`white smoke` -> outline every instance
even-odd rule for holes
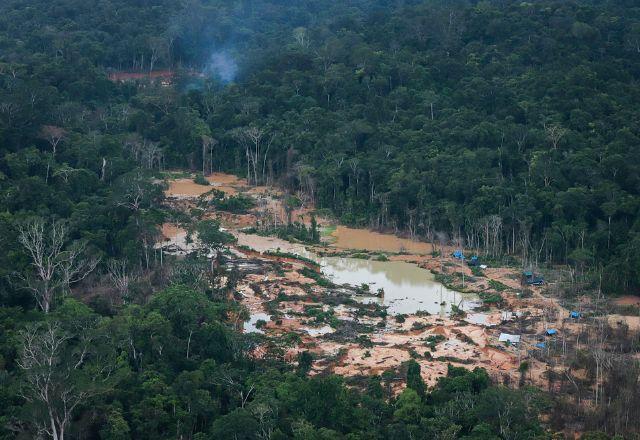
[[[207,67],[207,73],[212,76],[216,77],[225,83],[232,82],[236,77],[238,70],[238,66],[233,56],[226,50],[219,50],[212,53]]]

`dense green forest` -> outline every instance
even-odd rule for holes
[[[232,297],[233,279],[219,291],[202,284],[198,271],[216,278],[198,258],[160,263],[154,248],[165,216],[158,171],[173,167],[230,171],[247,176],[250,183],[275,183],[337,216],[344,223],[396,231],[421,239],[459,242],[492,255],[517,254],[529,265],[566,262],[580,274],[601,274],[603,290],[618,294],[640,287],[640,148],[639,139],[640,9],[634,1],[442,1],[110,0],[6,0],[0,3],[0,352],[0,438],[205,439],[533,438],[545,435],[536,416],[550,404],[534,390],[494,387],[483,370],[468,372],[453,368],[434,390],[425,390],[415,363],[406,363],[397,375],[346,384],[339,377],[307,377],[308,355],[302,355],[295,369],[283,361],[283,347],[273,346],[264,360],[249,356],[260,336],[241,334],[231,317],[242,313]],[[109,81],[109,72],[175,70],[174,87]],[[407,381],[408,389],[395,398],[390,389],[396,380]],[[124,268],[135,268],[140,275],[129,281]],[[593,429],[608,429],[606,419]]]
[[[246,174],[256,183],[277,182],[338,216],[345,223],[392,230],[428,240],[449,239],[491,254],[518,253],[530,267],[547,262],[569,264],[579,273],[602,274],[602,288],[613,293],[638,288],[638,168],[640,156],[633,104],[638,101],[639,11],[632,2],[429,2],[399,5],[393,2],[299,3],[246,1],[240,2],[191,2],[179,8],[171,3],[98,2],[97,6],[64,1],[30,7],[22,2],[8,2],[2,19],[4,59],[3,137],[11,151],[34,143],[41,153],[48,153],[45,140],[36,135],[44,123],[102,136],[83,152],[96,171],[101,165],[101,156],[127,145],[148,169],[160,165],[202,167],[203,136],[213,139],[213,163],[205,166]],[[108,83],[104,72],[121,69],[146,70],[154,68],[205,71],[211,80],[184,75],[177,80],[181,91],[140,89]],[[148,151],[122,139],[132,132],[139,136]],[[114,175],[122,171],[116,162],[106,170]],[[72,154],[70,142],[61,155]]]

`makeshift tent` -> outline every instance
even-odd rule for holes
[[[538,286],[544,284],[544,278],[538,275],[535,275],[533,272],[529,271],[524,271],[522,274],[522,280],[524,284]]]
[[[479,260],[477,256],[472,256],[468,262],[467,264],[470,266],[476,266],[479,264]]]
[[[544,342],[541,342],[536,344],[535,345],[536,348],[544,349],[546,346],[546,344]]]
[[[521,336],[519,335],[514,335],[505,333],[501,333],[499,337],[499,341],[502,342],[506,342],[512,344],[519,344],[520,342]]]
[[[462,251],[460,250],[455,250],[452,255],[454,258],[459,259],[464,259],[464,255]]]
[[[550,336],[555,335],[559,332],[555,329],[548,329],[546,332],[546,334]]]
[[[544,284],[544,279],[541,277],[536,277],[530,280],[527,280],[526,284],[535,286],[539,286]]]
[[[581,313],[576,311],[571,311],[570,313],[570,317],[574,319],[578,319],[581,318]]]
[[[501,321],[508,321],[512,319],[513,319],[514,315],[511,311],[503,311],[501,314]]]

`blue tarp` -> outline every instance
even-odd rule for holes
[[[541,342],[536,344],[535,345],[536,348],[544,349],[546,346],[546,344],[544,342]]]
[[[571,311],[570,313],[570,317],[576,319],[577,319],[581,318],[581,314],[579,312],[575,311]]]
[[[547,335],[554,335],[558,333],[559,332],[555,329],[548,329],[546,332]]]
[[[464,259],[464,255],[462,251],[460,250],[455,250],[452,255],[453,255],[454,258],[460,259]]]

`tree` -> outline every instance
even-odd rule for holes
[[[104,440],[130,440],[130,428],[120,409],[114,409],[107,415],[105,424],[100,431],[100,438]]]
[[[32,292],[39,306],[45,313],[49,313],[56,293],[61,289],[68,289],[73,284],[82,280],[95,269],[100,260],[86,256],[86,243],[78,242],[66,247],[67,235],[67,227],[64,222],[54,220],[50,225],[41,219],[35,219],[19,226],[19,241],[26,251],[31,261],[32,270],[17,276],[22,280],[24,287]]]
[[[257,440],[260,427],[258,423],[247,409],[239,408],[220,418],[214,422],[211,433],[213,438],[241,440]]]
[[[222,249],[225,246],[236,241],[234,236],[222,230],[221,230],[219,222],[215,220],[204,220],[199,222],[196,228],[198,238],[205,248],[211,252],[216,253]]]
[[[313,361],[313,355],[308,351],[301,351],[298,356],[298,373],[302,375],[306,375],[311,369]]]
[[[55,440],[64,440],[78,407],[103,390],[109,383],[117,366],[112,353],[100,352],[102,345],[94,338],[91,324],[79,322],[78,334],[74,334],[63,328],[62,323],[57,321],[47,321],[33,324],[20,334],[20,350],[18,364],[22,371],[24,383],[21,393],[24,399],[32,405],[33,422],[40,433],[45,433]]]
[[[236,140],[244,149],[247,162],[247,180],[249,184],[258,185],[263,182],[266,170],[266,164],[269,151],[275,136],[268,134],[267,130],[256,126],[248,126],[234,130],[233,135]]]
[[[420,397],[424,397],[425,393],[425,385],[420,373],[421,369],[420,365],[414,360],[407,361],[407,387],[413,389]]]
[[[107,264],[108,276],[111,282],[116,289],[121,300],[126,300],[131,282],[133,277],[128,269],[126,260],[119,260],[111,259]]]
[[[66,130],[60,127],[55,126],[51,125],[46,125],[41,128],[40,134],[41,138],[47,141],[50,145],[52,149],[52,158],[54,161],[57,150],[58,145],[63,141],[67,134]],[[48,183],[50,169],[51,165],[51,161],[47,161],[47,168],[46,172],[45,183]]]
[[[553,149],[556,151],[560,142],[567,132],[567,130],[561,126],[557,124],[551,124],[549,125],[545,125],[544,127],[548,138],[551,142]]]
[[[213,151],[215,146],[218,142],[217,140],[211,137],[206,135],[201,135],[202,143],[202,171],[203,177],[206,173],[206,167],[207,161],[209,164],[209,172],[211,173],[213,170]]]
[[[421,407],[421,401],[420,397],[416,391],[410,388],[406,388],[400,395],[395,405],[394,418],[408,424],[415,424],[419,421],[422,410]]]

